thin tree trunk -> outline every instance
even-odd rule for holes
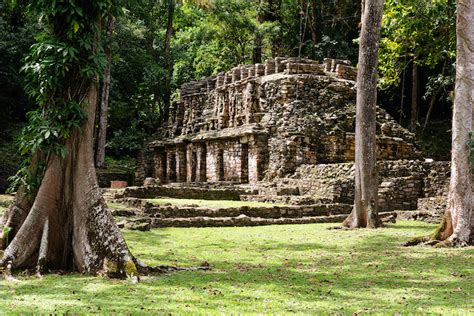
[[[254,64],[263,62],[262,61],[262,50],[263,40],[262,35],[261,35],[259,30],[256,30],[255,33],[252,56],[252,63]],[[257,14],[257,19],[258,25],[262,24],[264,21],[264,8],[265,4],[264,1],[266,0],[260,0],[258,9]]]
[[[175,0],[168,0],[167,23],[164,46],[164,54],[168,78],[164,82],[163,105],[163,122],[167,123],[169,114],[169,110],[171,103],[171,84],[170,84],[173,71],[173,63],[171,55],[171,40],[173,32],[173,25],[174,13],[176,5]]]
[[[412,66],[412,81],[411,102],[411,110],[410,129],[412,132],[416,131],[418,124],[418,115],[419,111],[418,98],[418,65],[417,66],[416,61],[414,58]]]
[[[101,100],[99,120],[99,127],[97,144],[96,159],[96,167],[101,168],[105,166],[105,154],[106,136],[107,128],[108,112],[111,77],[112,49],[112,43],[113,33],[115,25],[115,19],[113,16],[109,16],[108,26],[107,31],[107,37],[108,41],[105,52],[106,56],[106,66],[104,72],[104,76],[101,96]]]
[[[362,27],[360,39],[358,72],[357,81],[356,120],[356,141],[355,164],[355,198],[353,211],[342,225],[352,228],[361,227],[368,227],[372,228],[380,226],[377,207],[378,201],[378,179],[376,167],[376,112],[377,90],[377,58],[380,36],[381,22],[383,11],[383,0],[366,0],[362,23]]]
[[[474,103],[473,95],[474,85],[474,0],[459,0],[457,8],[457,50],[455,96],[453,114],[452,141],[451,176],[447,210],[445,214],[445,226],[438,239],[445,240],[449,244],[460,246],[467,245],[474,232],[474,218],[472,210],[472,179],[470,161],[470,149],[467,145],[470,140],[473,121],[472,114]]]
[[[280,25],[282,21],[281,11],[281,7],[282,1],[280,0],[269,0],[269,4],[271,19],[271,21],[275,22],[279,22]],[[273,38],[272,43],[272,57],[274,58],[282,55],[282,32],[280,31],[278,35]]]

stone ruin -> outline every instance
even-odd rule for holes
[[[136,179],[141,182],[147,177],[158,178],[162,183],[183,182],[210,182],[257,183],[294,173],[299,165],[348,162],[354,160],[355,136],[355,85],[356,69],[347,61],[326,59],[324,65],[312,60],[294,58],[276,58],[263,64],[238,66],[227,72],[199,81],[187,83],[182,86],[180,99],[170,109],[169,120],[155,136],[156,140],[149,143],[147,155],[141,157]],[[414,142],[414,136],[395,122],[384,110],[378,108],[377,127],[378,159],[383,160],[408,159],[419,157]]]
[[[227,199],[280,203],[296,206],[295,214],[315,214],[323,209],[344,209],[343,214],[350,212],[354,196],[354,180],[356,69],[346,60],[325,59],[324,63],[302,58],[275,58],[263,64],[241,65],[219,75],[182,85],[180,99],[172,105],[168,121],[155,134],[137,160],[136,183],[142,185],[146,178],[152,178],[153,188],[141,188],[125,191],[121,198],[130,199],[160,196],[189,197],[208,199],[226,199],[222,192],[229,192]],[[411,210],[410,217],[423,216],[415,211],[420,204],[431,205],[433,199],[444,194],[449,174],[449,163],[424,161],[416,145],[414,135],[400,125],[387,112],[377,107],[377,153],[380,178],[379,197],[380,211]],[[279,214],[288,214],[288,210],[281,209]],[[305,205],[313,208],[297,209]]]

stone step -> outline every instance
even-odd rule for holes
[[[142,217],[129,218],[118,223],[118,227],[128,229],[145,231],[152,228],[169,227],[225,227],[248,226],[275,225],[290,224],[330,223],[341,223],[347,218],[347,214],[341,214],[326,216],[306,216],[294,218],[289,218],[285,217],[275,218],[250,217],[242,214],[238,216],[209,217],[205,216],[187,217],[156,218]],[[382,220],[394,222],[397,215],[397,212],[386,212],[379,214]]]
[[[231,208],[211,208],[205,207],[179,206],[151,206],[147,204],[140,210],[144,215],[156,218],[171,218],[176,217],[180,218],[203,217],[210,217],[214,218],[223,217],[236,217],[243,215],[251,217],[272,218],[292,218],[318,216],[328,216],[345,214],[346,215],[351,212],[352,206],[348,204],[323,204],[299,206],[286,206],[264,207],[247,207],[247,206]]]
[[[164,186],[141,187],[128,187],[119,193],[115,193],[115,198],[122,198],[126,197],[143,198],[169,197],[178,198],[193,199],[216,200],[240,200],[240,195],[248,195],[257,194],[258,191],[251,189],[235,187],[234,188],[228,187],[196,187],[180,185],[162,185]]]
[[[150,220],[150,228],[165,227],[221,227],[244,226],[278,225],[285,224],[298,224],[321,223],[334,223],[341,222],[348,216],[344,214],[345,215],[319,216],[313,216],[294,218],[272,218],[250,217],[243,215],[235,217],[191,217],[159,218],[154,218]]]
[[[244,201],[260,202],[280,204],[297,205],[323,204],[327,204],[333,202],[330,198],[318,198],[307,195],[300,196],[290,195],[282,195],[278,196],[272,195],[241,195],[239,200]]]

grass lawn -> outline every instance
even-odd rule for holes
[[[283,204],[278,204],[268,203],[249,201],[221,200],[211,200],[189,199],[182,199],[168,198],[162,197],[164,198],[148,199],[146,200],[157,205],[163,205],[170,204],[174,206],[185,206],[190,205],[199,206],[199,207],[203,206],[211,208],[230,208],[247,206],[250,207],[266,207],[283,206]]]
[[[350,314],[355,313],[405,314],[412,313],[474,314],[474,248],[460,249],[437,249],[429,247],[404,248],[399,244],[411,237],[430,232],[434,226],[418,222],[401,222],[386,229],[345,231],[326,230],[332,224],[293,225],[233,228],[176,228],[156,229],[149,232],[127,231],[125,235],[133,252],[146,262],[153,264],[167,264],[187,266],[198,265],[206,261],[214,268],[210,271],[181,272],[158,276],[144,277],[141,283],[133,285],[126,281],[72,274],[65,276],[49,275],[41,279],[20,277],[21,281],[17,283],[0,282],[0,311],[7,313],[88,313],[92,312],[201,314],[278,313],[329,313]]]

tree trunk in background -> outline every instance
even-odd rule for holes
[[[281,25],[282,19],[281,12],[281,8],[282,0],[268,0],[268,4],[270,12],[269,13],[269,21],[275,22],[279,22]],[[278,35],[273,38],[272,43],[272,57],[274,58],[282,55],[282,37],[281,30]]]
[[[100,111],[99,118],[99,128],[98,135],[96,156],[95,163],[96,167],[101,168],[105,166],[105,154],[106,138],[107,128],[108,112],[111,77],[112,49],[113,36],[113,32],[115,27],[115,19],[113,16],[109,16],[108,22],[107,33],[107,44],[105,52],[106,56],[106,66],[104,72],[104,76],[101,97]]]
[[[257,17],[258,23],[271,22],[281,22],[282,18],[281,15],[281,0],[260,0],[259,5],[259,11]],[[254,40],[254,46],[252,56],[252,63],[262,63],[262,54],[263,36],[258,32],[256,32]],[[281,49],[282,43],[281,34],[280,34],[272,39],[272,58],[277,57],[281,55]]]
[[[163,122],[167,123],[169,114],[169,110],[171,103],[171,80],[173,72],[173,63],[171,55],[171,40],[173,32],[173,25],[174,13],[176,5],[175,0],[168,0],[167,23],[164,46],[164,54],[168,78],[164,81],[163,104]]]
[[[472,209],[472,178],[470,162],[470,149],[467,145],[470,139],[470,134],[473,129],[473,114],[474,98],[473,94],[474,86],[474,0],[459,0],[457,8],[457,49],[455,95],[453,114],[452,139],[451,176],[447,209],[441,226],[432,238],[444,241],[447,245],[464,246],[470,243],[474,234],[474,217]]]
[[[378,177],[376,167],[376,112],[377,90],[377,74],[378,50],[380,38],[381,22],[384,4],[383,0],[366,0],[364,6],[365,8],[362,21],[362,27],[360,40],[357,82],[356,118],[355,180],[355,198],[353,211],[342,225],[350,228],[363,227],[368,227],[372,228],[380,226],[380,221],[378,215]]]
[[[262,50],[263,40],[262,36],[258,30],[255,33],[252,56],[252,63],[254,64],[263,62],[262,61]],[[260,0],[258,9],[257,14],[257,20],[258,24],[262,24],[264,21],[265,12],[264,9],[265,4],[265,0]]]
[[[419,109],[418,100],[418,91],[419,86],[418,81],[419,83],[418,76],[418,66],[415,61],[415,59],[413,60],[412,69],[412,81],[411,102],[411,110],[410,127],[410,131],[415,132],[417,128],[418,124]]]

